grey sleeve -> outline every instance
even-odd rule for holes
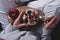
[[[5,29],[0,33],[0,38],[6,40],[4,39],[9,40],[13,40],[14,38],[14,40],[18,38],[22,33],[23,35],[23,32],[20,33],[19,29],[14,28],[13,25],[9,24],[10,25],[7,25]],[[25,33],[25,32],[24,31],[24,33]]]
[[[43,28],[43,31],[41,36],[41,40],[51,40],[50,36],[51,30],[47,29],[47,30]]]
[[[59,22],[60,18],[60,5],[56,10],[55,14],[57,17],[57,24]]]
[[[9,24],[10,25],[7,25],[5,29],[3,30],[6,34],[7,33],[17,30],[17,28],[14,28],[13,25]]]
[[[10,23],[9,25],[7,25],[5,29],[0,33],[0,38],[6,39],[5,38],[7,34],[16,30],[18,29],[14,28]]]

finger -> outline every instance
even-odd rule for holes
[[[18,24],[17,27],[19,28],[23,27],[27,27],[29,25],[25,23],[22,24]]]
[[[32,23],[31,22],[31,21],[28,17],[28,24]]]
[[[51,26],[50,28],[54,28],[56,23],[55,21]]]
[[[50,19],[46,18],[45,18],[44,22],[45,24],[49,22],[47,21]]]
[[[44,18],[46,19],[43,21],[47,23],[50,22],[52,18],[56,18],[56,16],[52,16],[48,18]]]
[[[49,17],[44,19],[46,20],[43,21],[47,21],[52,19],[51,18],[55,17],[53,16]]]
[[[49,18],[45,18],[44,21],[47,21],[48,19]]]
[[[45,18],[44,22],[50,21],[51,19],[51,17],[47,18]]]
[[[17,18],[14,22],[13,24],[16,25],[20,23],[22,14],[24,12],[23,9]]]
[[[17,23],[21,22],[22,17],[24,12],[24,11],[23,9],[15,21]]]
[[[57,17],[55,16],[53,17],[52,17],[50,22],[48,23],[51,24],[52,24],[56,21]]]
[[[24,14],[23,19],[27,19],[29,17],[25,15]]]
[[[24,12],[25,14],[24,10],[22,10],[18,17],[20,18],[23,17]]]
[[[50,21],[47,23],[46,24],[45,28],[51,28],[51,26],[54,27],[51,25],[55,24],[55,23],[57,19],[57,17],[55,16],[53,17],[51,17]]]

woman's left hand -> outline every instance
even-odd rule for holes
[[[53,28],[57,20],[57,17],[55,16],[53,16],[49,18],[46,18],[44,22],[45,24],[44,28],[47,29]]]

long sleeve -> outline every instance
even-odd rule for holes
[[[43,31],[41,36],[41,40],[51,40],[50,36],[51,30],[47,29],[44,29],[43,27]]]
[[[17,28],[14,28],[13,25],[9,24],[10,25],[7,25],[5,29],[3,30],[6,34],[7,33],[17,30]]]
[[[0,38],[2,38],[4,39],[8,36],[6,35],[18,29],[14,28],[10,23],[9,25],[7,25],[5,29],[0,33]]]

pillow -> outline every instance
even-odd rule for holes
[[[44,5],[46,4],[47,0],[43,1],[45,0],[41,0],[39,1],[33,1],[27,4],[29,5],[26,6],[33,8],[40,10],[43,10]]]
[[[0,11],[8,12],[9,9],[15,7],[15,5],[16,5],[14,0],[0,0]]]

